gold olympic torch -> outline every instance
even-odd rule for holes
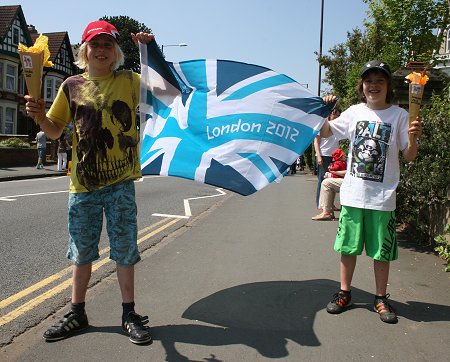
[[[423,95],[424,87],[427,82],[429,78],[425,73],[426,69],[422,72],[413,72],[406,76],[410,83],[409,84],[409,125],[413,122],[419,114],[421,104]],[[409,134],[409,143],[411,144],[416,140],[416,135],[412,134]]]
[[[41,93],[43,69],[44,67],[52,67],[53,63],[49,61],[50,53],[48,46],[48,37],[44,35],[40,34],[36,40],[34,45],[30,47],[27,47],[22,44],[19,44],[18,49],[24,73],[26,83],[29,95],[35,99],[36,101],[41,98]]]

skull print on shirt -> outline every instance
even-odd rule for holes
[[[380,122],[359,121],[356,126],[356,131],[355,140],[353,144],[352,151],[351,169],[350,171],[351,175],[360,178],[377,182],[383,182],[387,154],[389,146],[389,142],[391,135],[391,124]]]
[[[90,191],[131,178],[140,172],[138,149],[139,136],[137,131],[135,111],[129,106],[137,103],[135,98],[126,95],[133,93],[131,72],[121,72],[111,75],[110,84],[99,86],[99,82],[81,77],[74,77],[67,88],[70,101],[70,107],[74,123],[76,142],[75,148],[76,164],[75,170],[78,183]],[[125,78],[125,85],[123,79],[117,83],[117,77]],[[129,86],[125,87],[127,77]]]

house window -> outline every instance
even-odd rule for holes
[[[46,90],[45,99],[48,101],[52,101],[53,99],[53,85],[54,81],[53,78],[47,77],[46,82]]]
[[[0,89],[3,89],[3,79],[4,75],[3,68],[4,67],[2,62],[0,62]]]
[[[53,101],[56,97],[59,88],[62,83],[62,80],[58,78],[54,77],[46,77],[45,88],[45,100],[48,101]]]
[[[62,83],[63,82],[59,79],[56,79],[55,82],[55,91],[54,96],[55,98],[57,94],[60,87]]]
[[[12,40],[14,45],[18,45],[19,43],[20,32],[18,27],[13,27],[12,30]]]
[[[0,107],[0,133],[3,133],[3,107]]]
[[[23,95],[24,93],[25,95],[25,79],[23,74],[22,72],[19,76],[19,91],[18,93]]]
[[[6,90],[12,91],[15,92],[16,90],[16,71],[17,67],[13,65],[7,64],[6,67]]]
[[[4,133],[7,134],[14,134],[14,130],[15,120],[16,109],[12,108],[6,107],[6,112],[4,129]]]
[[[450,28],[447,29],[446,40],[446,50],[445,48],[446,53],[450,53]]]

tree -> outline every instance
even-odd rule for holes
[[[356,101],[356,94],[353,88],[359,75],[359,71],[364,62],[373,59],[384,59],[394,70],[412,60],[421,61],[432,64],[435,53],[443,41],[444,32],[438,29],[446,29],[449,23],[449,0],[364,0],[369,6],[363,30],[355,29],[347,34],[346,42],[336,45],[329,51],[330,55],[325,55],[319,58],[319,63],[326,68],[324,80],[333,87],[333,91],[341,98],[343,109]]]
[[[378,49],[381,50],[384,57],[394,67],[400,66],[409,60],[420,61],[428,63],[432,60],[434,52],[438,50],[443,38],[443,34],[436,35],[439,29],[445,29],[448,24],[449,11],[448,0],[364,0],[369,6],[369,14],[375,21],[366,24],[369,34],[369,41],[376,38],[380,39]]]
[[[401,164],[402,170],[402,178],[397,191],[397,219],[407,226],[409,232],[413,233],[416,240],[432,243],[435,236],[444,233],[448,217],[448,199],[450,172],[450,151],[449,147],[450,131],[450,103],[448,99],[450,88],[448,86],[441,96],[434,95],[430,106],[423,109],[422,116],[425,124],[420,144],[418,157],[415,162],[408,164]]]
[[[132,70],[139,73],[140,71],[140,64],[139,51],[131,37],[131,33],[144,32],[152,33],[151,29],[144,24],[137,21],[127,16],[111,16],[113,17],[104,16],[101,20],[107,21],[114,25],[118,30],[120,35],[119,44],[125,56],[125,60],[124,65],[119,69],[125,69]]]
[[[444,34],[449,24],[450,0],[364,0],[369,6],[363,30],[355,29],[348,33],[346,42],[336,45],[329,51],[329,55],[322,56],[319,61],[327,70],[324,78],[341,100],[341,109],[357,102],[355,87],[361,67],[367,60],[380,59],[389,63],[393,72],[410,61],[422,61],[432,66],[438,49],[442,43]],[[449,87],[440,95],[432,96],[431,105],[423,108],[422,116],[425,126],[417,159],[414,163],[402,164],[401,180],[397,192],[397,221],[407,226],[409,231],[413,233],[416,241],[432,241],[435,236],[442,233],[447,222],[450,164],[448,140],[449,134],[450,105],[448,101]]]
[[[347,33],[347,41],[335,46],[329,51],[330,55],[324,55],[318,60],[326,69],[324,80],[332,87],[332,93],[339,95],[341,108],[345,109],[350,105],[357,102],[358,97],[355,91],[355,86],[359,77],[360,66],[366,61],[372,58],[368,55],[367,44],[368,44],[367,37],[360,29],[353,29],[353,31]],[[329,94],[331,92],[327,90]]]

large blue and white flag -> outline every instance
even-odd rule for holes
[[[225,60],[196,60],[171,63],[165,61],[155,41],[141,46],[141,101],[140,105],[141,129],[141,167],[144,175],[155,174],[181,177],[221,187],[245,195],[250,195],[275,180],[279,180],[288,168],[310,144],[322,126],[323,120],[331,111],[332,105],[325,105],[320,97],[313,96],[311,92],[289,77],[260,66]]]

